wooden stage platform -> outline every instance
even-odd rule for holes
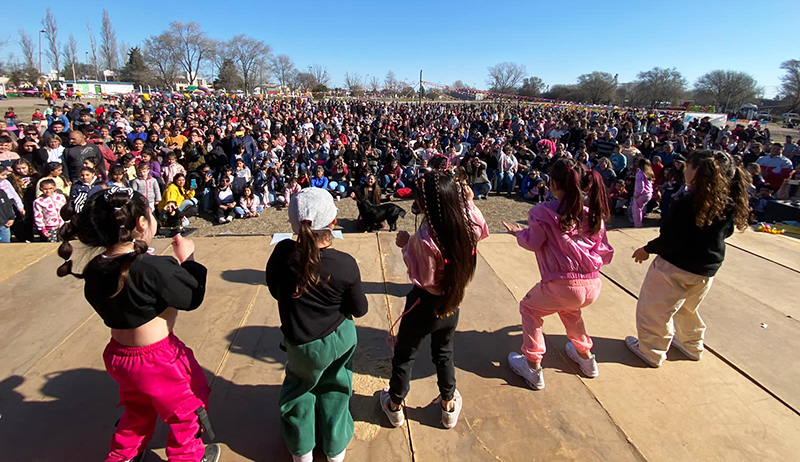
[[[547,389],[535,393],[505,365],[508,352],[520,348],[521,334],[518,301],[539,279],[534,255],[517,247],[512,236],[496,234],[480,244],[478,269],[463,305],[455,349],[458,387],[465,401],[461,420],[455,430],[442,430],[434,399],[438,393],[427,347],[422,348],[408,399],[406,427],[390,429],[377,405],[377,392],[389,382],[391,351],[385,342],[389,325],[399,315],[410,286],[393,233],[347,235],[334,246],[357,257],[370,303],[369,315],[357,321],[359,346],[354,365],[354,395],[350,404],[357,426],[347,461],[499,461],[566,460],[627,461],[797,460],[800,449],[800,370],[795,354],[800,350],[800,305],[795,298],[800,288],[800,242],[788,237],[747,232],[730,238],[727,258],[701,311],[707,325],[707,352],[699,363],[690,361],[674,350],[660,369],[649,369],[624,347],[624,337],[635,333],[635,300],[648,265],[634,264],[629,255],[657,232],[653,229],[610,231],[616,259],[603,270],[604,289],[598,302],[584,311],[586,325],[594,341],[601,375],[596,379],[583,379],[562,351],[567,340],[557,316],[545,319],[548,350],[544,360]],[[81,280],[56,278],[55,270],[60,263],[53,245],[41,244],[0,244],[0,290],[5,298],[0,308],[0,461],[102,460],[121,408],[117,408],[116,385],[104,371],[101,354],[110,335],[83,298]],[[277,401],[286,357],[278,347],[281,336],[276,304],[265,287],[263,270],[271,250],[265,237],[197,238],[197,260],[209,266],[208,296],[200,310],[180,314],[176,333],[194,350],[212,385],[211,416],[226,461],[291,461],[280,436]],[[166,426],[160,424],[145,461],[165,460]],[[168,252],[166,240],[154,242],[158,253]]]

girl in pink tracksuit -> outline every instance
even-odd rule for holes
[[[650,163],[646,158],[640,158],[637,163],[637,169],[635,177],[635,186],[632,204],[632,215],[635,228],[641,228],[645,210],[647,203],[652,199],[653,191],[654,173]]]
[[[592,341],[586,332],[581,315],[581,309],[593,303],[601,292],[600,268],[611,261],[613,251],[606,237],[604,221],[609,215],[608,198],[602,178],[596,171],[584,171],[573,160],[564,158],[554,163],[550,175],[550,190],[557,200],[537,205],[529,212],[529,226],[525,230],[516,224],[502,222],[510,234],[515,235],[520,246],[535,253],[542,280],[528,292],[520,304],[523,332],[522,354],[511,352],[508,358],[510,368],[525,379],[530,387],[537,390],[545,387],[541,363],[546,350],[542,329],[544,315],[558,313],[564,325],[570,342],[566,346],[566,354],[580,366],[581,371],[588,377],[596,377],[598,373],[596,361],[591,351]],[[584,206],[584,192],[587,198]]]

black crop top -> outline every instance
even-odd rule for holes
[[[207,273],[205,266],[193,261],[187,261],[179,265],[176,259],[172,257],[144,254],[136,257],[131,264],[127,280],[120,293],[113,298],[109,298],[117,289],[120,270],[122,261],[102,255],[96,257],[88,263],[84,271],[85,283],[84,293],[86,298],[108,327],[116,329],[130,329],[138,327],[157,317],[169,307],[187,311],[193,310],[200,306],[204,298]]]

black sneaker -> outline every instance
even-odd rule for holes
[[[218,462],[220,458],[221,450],[218,444],[214,443],[205,446],[205,452],[201,462]]]

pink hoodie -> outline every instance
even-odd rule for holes
[[[439,250],[433,239],[430,227],[427,220],[425,220],[403,249],[403,257],[408,269],[409,277],[413,284],[435,295],[441,295],[442,291],[438,287],[443,277],[445,263]],[[481,212],[471,201],[466,208],[474,224],[474,231],[479,242],[489,236],[488,227]]]
[[[560,215],[556,212],[561,201],[553,201],[534,206],[529,213],[529,227],[516,233],[517,241],[520,246],[536,253],[537,262],[543,282],[560,279],[593,279],[599,277],[599,271],[604,264],[609,264],[613,256],[613,250],[608,241],[604,224],[596,235],[591,235],[578,233],[576,228],[566,233],[562,232],[559,223]],[[583,219],[582,229],[588,228],[587,218]],[[588,214],[588,208],[585,207],[584,217]]]

